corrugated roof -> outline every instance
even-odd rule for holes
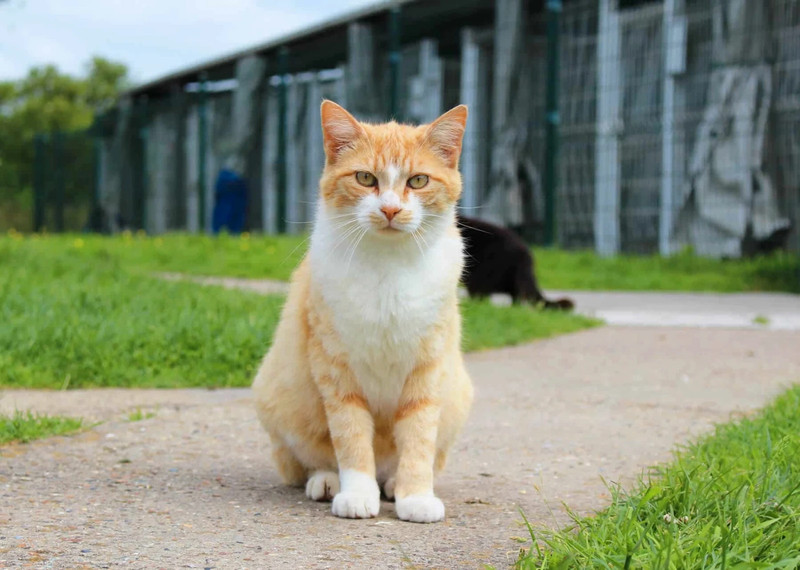
[[[135,95],[162,88],[176,82],[183,83],[198,79],[200,73],[215,69],[233,66],[237,60],[250,55],[263,55],[276,50],[281,47],[304,41],[321,34],[329,33],[354,21],[369,19],[387,12],[395,7],[415,3],[423,0],[387,0],[373,5],[347,12],[341,15],[303,29],[215,59],[210,60],[173,72],[151,81],[146,82],[129,90],[127,95]]]

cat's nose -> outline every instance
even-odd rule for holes
[[[396,214],[402,210],[402,208],[395,206],[382,206],[380,209],[386,217],[389,222],[394,218]]]

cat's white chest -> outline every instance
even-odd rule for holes
[[[421,254],[394,257],[389,250],[366,247],[350,260],[341,259],[334,253],[312,255],[312,281],[331,312],[335,328],[348,353],[348,360],[372,409],[393,410],[397,405],[405,380],[415,365],[421,341],[441,316],[443,304],[455,286],[453,264],[460,264],[461,244],[457,238],[442,238]]]

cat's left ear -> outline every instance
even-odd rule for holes
[[[467,106],[462,104],[446,112],[427,127],[426,140],[434,152],[442,158],[449,167],[456,168],[458,164],[468,113]]]
[[[329,100],[324,100],[321,105],[321,119],[325,152],[329,163],[334,163],[339,156],[345,149],[350,148],[359,137],[363,136],[364,131],[356,119],[341,106]]]

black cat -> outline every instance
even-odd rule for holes
[[[546,299],[538,286],[534,270],[534,262],[530,250],[520,237],[508,229],[480,220],[459,215],[457,217],[457,223],[465,242],[466,264],[462,280],[471,297],[483,297],[495,293],[505,293],[510,295],[515,303],[527,302],[536,305],[542,304],[547,309],[571,310],[575,305],[568,297],[553,301]]]

